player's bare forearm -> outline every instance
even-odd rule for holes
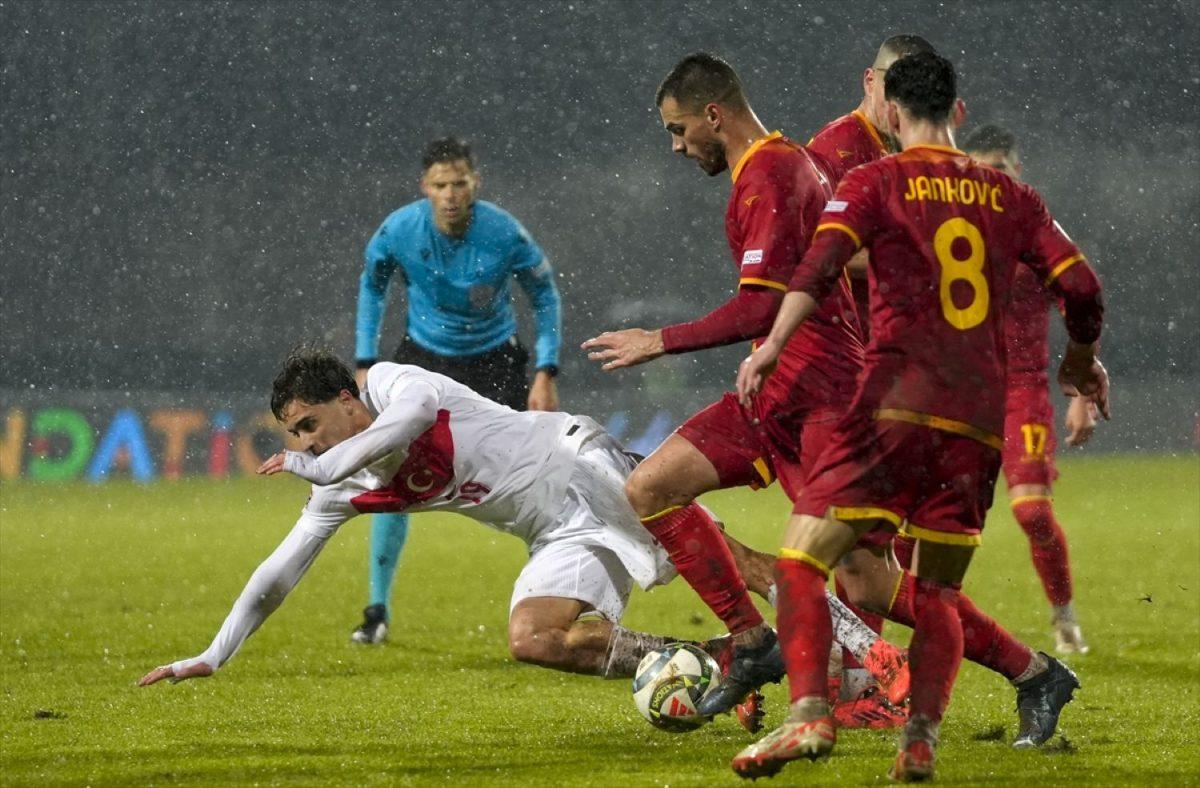
[[[559,406],[559,398],[555,379],[547,371],[538,371],[530,388],[527,400],[527,409],[531,411],[557,411]]]
[[[739,368],[737,378],[737,392],[743,405],[749,407],[752,397],[760,391],[765,380],[774,370],[779,356],[787,342],[797,329],[816,309],[818,303],[811,295],[800,291],[792,291],[785,296],[769,334],[752,354],[743,361]]]
[[[803,322],[811,316],[817,307],[817,301],[808,293],[800,291],[789,292],[784,298],[764,344],[770,343],[776,348],[776,355],[783,347]]]
[[[854,254],[846,264],[846,271],[851,278],[865,280],[868,274],[869,256],[869,251],[864,247]]]
[[[602,362],[602,369],[608,371],[633,366],[656,359],[665,353],[661,330],[648,330],[636,328],[612,332],[606,332],[582,343],[581,348],[588,352],[589,360]]]

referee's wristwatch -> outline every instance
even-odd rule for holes
[[[559,366],[551,364],[539,367],[534,371],[539,372],[545,372],[550,378],[556,378],[559,374]]]

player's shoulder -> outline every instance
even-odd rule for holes
[[[533,239],[518,219],[509,212],[492,202],[477,199],[473,206],[474,214],[473,221],[477,223],[477,231],[484,242],[505,246],[510,246],[533,243]]]
[[[809,147],[817,147],[828,146],[844,140],[848,137],[855,136],[859,133],[859,123],[851,112],[831,120],[823,126],[813,135],[808,144]]]
[[[443,376],[419,366],[392,362],[378,362],[368,369],[364,398],[368,405],[379,411],[387,406],[400,388],[410,383],[418,381],[428,383],[439,389],[441,381],[446,380]]]
[[[380,225],[379,234],[383,236],[401,236],[423,225],[427,222],[429,215],[428,201],[423,199],[405,205],[395,210],[386,217]]]

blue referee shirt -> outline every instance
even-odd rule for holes
[[[424,199],[398,209],[385,220],[365,249],[365,265],[360,281],[356,326],[356,356],[359,361],[378,360],[380,328],[387,303],[388,285],[398,270],[407,290],[407,331],[412,340],[427,350],[443,356],[478,355],[500,347],[516,333],[516,321],[512,303],[511,280],[515,278],[528,295],[533,309],[536,329],[535,366],[539,368],[558,364],[562,306],[551,268],[538,245],[518,221],[493,203],[476,200],[468,230],[462,238],[447,237],[436,228],[429,201]]]

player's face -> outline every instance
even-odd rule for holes
[[[474,201],[479,182],[479,176],[465,159],[455,161],[434,163],[424,173],[421,180],[421,190],[430,202],[438,225],[454,227],[465,223],[469,216],[470,208]]]
[[[1018,154],[1014,151],[1007,154],[1001,151],[989,151],[971,153],[972,158],[979,163],[992,167],[1015,179],[1020,179],[1021,167]]]
[[[886,125],[886,102],[884,96],[884,78],[888,67],[894,62],[895,58],[877,59],[875,64],[865,71],[863,81],[864,93],[868,110],[869,118],[877,129],[886,133],[887,129],[882,127]]]
[[[685,111],[672,96],[666,96],[659,109],[664,128],[670,133],[672,141],[672,151],[697,162],[698,166],[710,176],[719,174],[728,168],[724,145],[716,135],[714,125],[719,125],[719,117],[712,116],[709,111],[717,112],[715,105],[709,105],[700,113]]]
[[[357,432],[351,402],[356,400],[349,391],[344,390],[335,398],[323,403],[313,404],[297,399],[290,401],[282,410],[282,422],[286,430],[299,440],[301,449],[319,455],[351,437]]]

